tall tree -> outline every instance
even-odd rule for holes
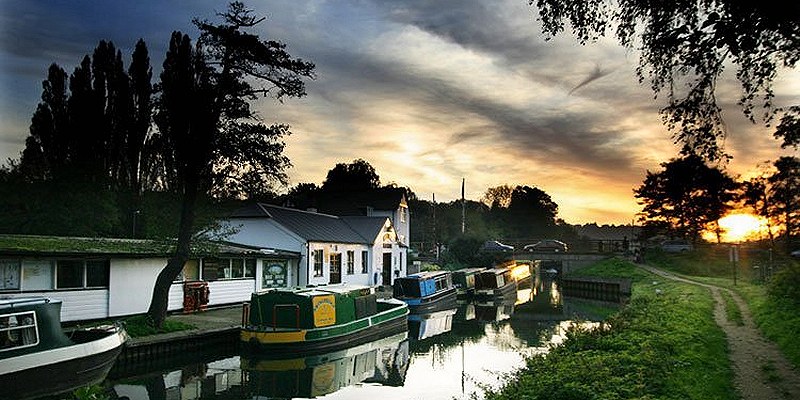
[[[787,250],[792,250],[797,244],[797,239],[800,235],[800,159],[793,157],[781,157],[773,163],[777,171],[767,179],[771,187],[769,191],[774,207],[774,216],[780,218],[784,225]]]
[[[666,93],[668,105],[662,109],[663,120],[672,131],[674,139],[683,144],[683,154],[700,154],[711,161],[723,155],[722,142],[725,132],[721,109],[717,102],[717,82],[726,66],[734,65],[743,90],[738,101],[745,115],[755,122],[755,106],[760,103],[764,109],[763,118],[768,122],[778,113],[784,113],[775,135],[784,140],[784,145],[797,147],[800,141],[797,128],[800,124],[800,106],[782,108],[773,106],[773,82],[780,68],[795,68],[800,58],[800,3],[748,2],[736,0],[678,1],[621,0],[611,1],[529,0],[529,4],[536,5],[546,35],[557,35],[569,25],[581,44],[597,40],[612,30],[621,44],[641,51],[639,67],[635,70],[641,82],[648,80],[656,96]]]
[[[634,190],[635,196],[643,206],[643,210],[649,222],[666,222],[676,234],[686,236],[695,241],[703,229],[723,216],[731,209],[737,187],[736,182],[722,170],[707,165],[699,156],[691,155],[661,164],[663,170],[657,173],[648,171],[645,180],[641,186]]]
[[[328,171],[326,178],[322,186],[322,190],[330,192],[339,192],[362,191],[374,189],[380,187],[380,179],[373,166],[363,159],[357,159],[350,163],[337,163],[332,169]]]
[[[33,115],[30,128],[30,135],[26,140],[26,146],[22,153],[19,168],[27,180],[43,180],[52,179],[55,172],[63,170],[68,161],[69,125],[70,121],[68,109],[67,75],[65,71],[55,63],[49,67],[47,79],[42,83],[43,88],[42,99]]]
[[[488,188],[481,200],[491,208],[506,208],[510,205],[512,194],[514,189],[506,184],[500,186]]]
[[[556,217],[558,213],[558,206],[547,193],[536,187],[522,186],[516,186],[511,194],[511,198],[508,209],[508,222],[514,236],[518,238],[544,235],[552,232],[556,222]]]
[[[199,20],[193,21],[202,33],[195,48],[188,36],[176,31],[172,35],[162,74],[156,119],[161,134],[172,152],[167,158],[171,159],[178,179],[174,186],[182,196],[182,210],[175,252],[157,278],[148,314],[158,327],[165,319],[169,287],[181,271],[188,257],[194,229],[196,200],[200,192],[213,193],[222,186],[248,175],[261,177],[264,181],[285,180],[284,169],[290,164],[282,152],[282,137],[289,132],[284,125],[265,126],[258,122],[249,102],[259,95],[271,95],[278,99],[305,96],[304,78],[313,78],[314,64],[290,56],[285,50],[285,44],[275,41],[264,41],[244,30],[260,23],[264,19],[255,17],[242,3],[233,2],[225,13],[219,14],[223,21],[219,25]],[[237,163],[241,169],[234,170],[227,167]]]

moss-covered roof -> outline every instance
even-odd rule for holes
[[[170,256],[175,250],[175,240],[126,239],[120,238],[97,238],[21,235],[0,234],[0,255],[55,256],[79,256],[96,255],[124,257],[163,257]],[[192,253],[196,256],[223,254],[264,254],[260,249],[253,247],[220,242],[203,241],[194,243]]]

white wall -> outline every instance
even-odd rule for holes
[[[14,298],[37,297],[46,297],[62,301],[61,318],[62,322],[99,319],[108,317],[108,306],[109,290],[103,289],[93,289],[91,290],[53,291],[39,292],[10,293],[4,294]]]
[[[342,282],[355,284],[372,285],[370,268],[367,273],[361,273],[361,251],[370,249],[365,244],[339,244],[312,242],[309,245],[310,250],[306,259],[301,259],[301,266],[306,266],[309,283],[313,285],[326,284],[330,283],[330,255],[333,253],[341,253],[342,257],[341,274]],[[319,277],[314,276],[313,252],[318,249],[323,249],[323,275]],[[354,251],[355,260],[354,275],[347,275],[347,253],[348,249]]]
[[[150,258],[146,259],[112,259],[110,268],[108,310],[111,317],[135,314],[146,312],[150,304],[156,279],[160,271],[165,267],[167,262],[167,258]],[[175,309],[171,303],[168,309]],[[182,293],[181,295],[181,308],[182,306]]]

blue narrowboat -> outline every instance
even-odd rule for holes
[[[456,287],[453,285],[451,271],[429,271],[427,272],[421,272],[403,277],[396,278],[393,288],[393,297],[407,303],[411,313],[421,313],[456,307]]]

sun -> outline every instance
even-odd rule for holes
[[[766,219],[752,214],[740,212],[737,212],[726,215],[718,220],[718,224],[722,232],[721,238],[723,242],[739,242],[754,239],[758,239],[760,234],[766,226]],[[708,240],[717,240],[714,232],[706,231],[703,236]]]

